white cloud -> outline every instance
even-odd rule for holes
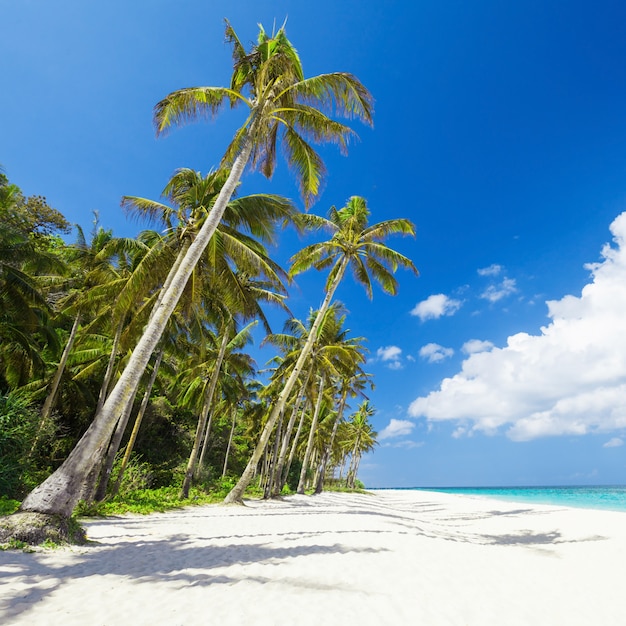
[[[376,359],[382,361],[389,369],[396,370],[400,369],[403,367],[401,359],[402,350],[398,346],[390,346],[377,348]]]
[[[498,284],[489,285],[483,292],[480,297],[494,303],[518,291],[516,285],[515,279],[505,278]]]
[[[424,416],[431,420],[460,420],[469,425],[469,430],[491,433],[504,429],[512,440],[528,440],[544,436],[613,431],[626,428],[626,292],[626,212],[618,216],[610,226],[617,246],[604,245],[601,262],[586,266],[592,273],[592,279],[583,289],[579,297],[568,295],[557,301],[547,301],[550,323],[536,335],[519,333],[508,338],[506,347],[471,354],[463,363],[459,373],[442,381],[439,389],[413,401],[409,408],[409,416]]]
[[[381,440],[403,436],[409,435],[415,427],[415,423],[411,421],[392,418],[389,423],[378,435],[378,439]]]
[[[438,294],[430,296],[425,300],[418,303],[411,311],[411,315],[419,317],[422,322],[428,319],[437,319],[445,315],[448,316],[453,315],[462,305],[461,301],[450,298],[444,294]]]
[[[624,442],[621,438],[617,437],[614,437],[604,444],[603,447],[607,448],[618,447],[623,446]]]
[[[495,264],[490,265],[490,266],[483,268],[477,270],[477,273],[481,276],[495,276],[501,273],[503,269],[502,265]]]
[[[492,342],[473,339],[464,343],[462,347],[462,351],[467,354],[472,354],[481,352],[485,352],[490,350],[495,346]]]
[[[448,358],[454,354],[454,350],[450,348],[447,348],[435,343],[429,343],[422,347],[419,352],[420,357],[425,358],[429,363],[439,362]]]

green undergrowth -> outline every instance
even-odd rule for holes
[[[192,505],[200,505],[220,502],[224,496],[219,492],[206,492],[192,488],[189,497],[183,500],[179,499],[180,487],[163,487],[156,489],[144,489],[128,492],[112,499],[97,503],[87,503],[80,501],[74,513],[80,517],[93,517],[126,514],[124,513],[147,514],[155,512],[162,512]]]
[[[156,489],[140,489],[123,493],[114,498],[95,503],[88,503],[80,501],[74,513],[73,518],[86,517],[103,517],[130,513],[147,515],[156,512],[163,512],[189,506],[221,503],[232,487],[231,481],[224,480],[209,491],[196,488],[191,488],[189,498],[181,500],[179,487],[163,487]],[[0,516],[10,515],[18,509],[21,502],[4,497],[0,497]],[[263,498],[263,491],[257,486],[252,485],[245,493],[245,498],[258,499]],[[350,489],[339,486],[327,486],[324,491],[333,491],[367,493],[364,489]],[[281,495],[290,495],[292,491],[285,487]]]
[[[10,499],[5,496],[0,496],[0,516],[9,515],[17,511],[21,501]]]

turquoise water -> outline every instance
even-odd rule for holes
[[[420,490],[482,496],[512,501],[574,507],[620,511],[626,512],[626,486],[566,486],[564,487],[544,487],[452,488],[420,488]]]

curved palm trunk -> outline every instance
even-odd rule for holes
[[[318,330],[327,311],[335,292],[343,277],[347,266],[347,257],[344,257],[336,276],[328,290],[311,329],[309,335],[295,366],[273,408],[265,427],[262,432],[254,452],[237,484],[226,497],[224,502],[228,504],[235,503],[241,503],[243,494],[253,477],[256,466],[262,456],[278,418],[282,412],[287,401],[315,342]]]
[[[61,515],[65,518],[70,516],[80,496],[82,484],[103,456],[120,414],[137,389],[142,375],[153,352],[181,296],[190,276],[218,225],[241,177],[252,150],[252,140],[248,138],[234,163],[230,173],[211,211],[194,241],[190,246],[163,298],[133,352],[121,376],[89,428],[64,462],[55,472],[29,494],[23,502],[19,510]]]
[[[77,315],[74,321],[67,341],[52,381],[51,380],[50,388],[42,409],[36,433],[29,454],[32,455],[38,443],[45,425],[49,420],[56,398],[61,379],[65,370],[69,356],[77,335],[78,327],[80,323],[80,315]]]
[[[153,366],[153,370],[149,381],[139,410],[134,423],[128,443],[127,443],[116,481],[111,490],[111,495],[115,496],[118,492],[136,440],[149,400],[158,372],[164,353],[162,348],[158,353]]]
[[[229,340],[229,329],[225,328],[220,348],[208,389],[205,397],[203,409],[197,426],[194,443],[188,463],[180,495],[181,500],[187,498],[196,466],[196,461],[204,435],[205,443],[208,436],[207,420],[210,410],[221,367]],[[207,431],[205,436],[205,428]]]
[[[318,391],[318,396],[310,429],[305,454],[302,465],[297,490],[297,494],[304,494],[307,474],[313,448],[315,433],[319,419],[319,415],[321,408],[325,383],[325,378],[322,374],[320,378],[320,383]]]

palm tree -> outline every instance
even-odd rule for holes
[[[354,277],[363,285],[368,296],[372,298],[372,277],[388,294],[395,295],[398,286],[394,274],[398,267],[404,267],[417,272],[413,262],[405,256],[386,246],[382,241],[391,234],[402,234],[415,235],[414,225],[407,219],[392,219],[368,226],[369,211],[364,198],[354,195],[342,209],[331,208],[328,219],[310,214],[301,214],[297,219],[310,228],[327,229],[332,235],[330,240],[305,247],[292,258],[291,275],[296,275],[311,267],[318,269],[331,268],[325,286],[326,294],[302,351],[273,408],[253,454],[239,481],[227,496],[225,502],[229,503],[240,502],[244,491],[252,479],[256,465],[260,459],[276,422],[286,403],[318,336],[318,331],[339,285],[348,267],[352,268]]]
[[[120,411],[134,394],[149,360],[193,270],[217,227],[247,165],[259,168],[267,177],[273,173],[277,144],[280,137],[290,164],[295,170],[303,194],[308,203],[318,194],[320,181],[324,172],[321,159],[306,139],[317,143],[334,142],[344,149],[353,133],[350,128],[331,119],[324,111],[371,122],[372,102],[370,94],[354,76],[344,73],[327,74],[305,79],[298,54],[282,28],[270,38],[261,27],[257,44],[247,53],[231,26],[227,22],[226,37],[233,45],[234,69],[230,87],[199,87],[173,92],[155,106],[155,123],[158,135],[172,125],[207,114],[213,116],[226,105],[247,104],[249,115],[227,150],[223,163],[232,165],[229,175],[204,223],[180,263],[116,385],[90,427],[63,464],[24,500],[21,510],[69,517],[79,497],[82,483],[102,456],[110,438]]]
[[[368,383],[372,388],[371,375],[363,372],[356,362],[352,372],[344,374],[338,382],[339,396],[339,400],[337,410],[333,420],[332,430],[323,452],[319,469],[315,491],[316,495],[322,492],[328,463],[331,459],[334,445],[337,435],[339,427],[342,422],[345,408],[348,396],[364,395],[363,390]]]
[[[344,447],[349,447],[351,458],[350,465],[346,481],[346,486],[350,488],[354,488],[360,462],[363,453],[371,451],[377,442],[376,439],[377,434],[368,419],[375,414],[375,410],[367,400],[361,404],[356,412],[348,420],[346,432],[346,438],[342,442]]]

